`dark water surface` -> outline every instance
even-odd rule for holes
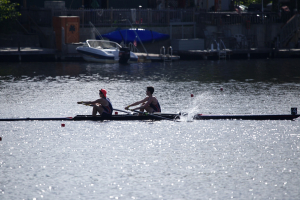
[[[226,120],[192,121],[184,117],[180,122],[163,121],[155,122],[126,121],[86,122],[36,121],[22,122],[0,122],[0,192],[0,199],[231,199],[299,199],[300,170],[300,120],[290,121],[230,121]],[[258,60],[196,61],[182,61],[170,63],[142,63],[126,65],[71,62],[0,63],[0,118],[25,117],[65,117],[91,113],[91,108],[76,104],[77,101],[98,99],[98,89],[105,88],[115,108],[122,109],[127,105],[145,97],[146,86],[155,86],[155,95],[159,99],[163,112],[176,113],[183,111],[192,115],[198,113],[225,114],[289,114],[291,106],[300,108],[300,59],[264,59]],[[61,123],[65,123],[66,127],[61,127]]]

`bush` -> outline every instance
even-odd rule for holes
[[[8,0],[0,0],[0,31],[3,32],[7,32],[11,31],[13,22],[21,15],[16,9],[17,8],[15,7],[20,5],[17,3],[12,3]]]

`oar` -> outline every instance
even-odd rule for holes
[[[183,112],[179,112],[179,115],[186,116],[189,114],[186,112],[181,113]]]
[[[60,121],[69,120],[73,120],[73,118],[71,117],[65,117],[63,118],[4,118],[0,119],[0,121]]]
[[[140,114],[143,114],[151,116],[162,119],[167,120],[173,121],[175,121],[175,119],[174,117],[174,120],[172,119],[171,119],[157,115],[147,113],[139,111],[133,110],[130,111],[136,112]]]
[[[133,114],[130,112],[118,109],[116,109],[114,108],[113,110],[122,112],[130,114]]]
[[[132,114],[132,112],[130,112],[118,109],[113,109],[113,110],[122,112],[130,114]],[[89,106],[93,106],[94,105],[88,104],[80,103],[83,105]]]

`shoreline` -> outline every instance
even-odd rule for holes
[[[250,49],[240,49],[234,50],[228,49],[219,51],[215,49],[211,50],[196,50],[176,51],[173,53],[174,61],[179,60],[220,60],[227,59],[225,60],[236,59],[249,59],[278,58],[300,58],[300,49],[285,49],[263,48],[252,48]],[[0,58],[1,62],[30,62],[39,61],[62,62],[79,61],[86,62],[79,53],[74,53],[64,54],[61,52],[54,49],[43,48],[37,47],[24,47],[20,48],[14,47],[7,47],[5,48],[0,48]],[[139,56],[140,62],[164,62],[162,55],[158,54],[149,53],[148,58],[146,53],[137,53]],[[225,56],[220,57],[220,52],[225,52]],[[178,55],[176,59],[174,54]]]

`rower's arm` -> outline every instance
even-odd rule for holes
[[[146,98],[140,101],[134,102],[136,103],[131,104],[126,107],[125,108],[125,109],[129,109],[127,108],[138,105],[147,101],[148,99],[148,97],[146,97]]]
[[[147,103],[142,106],[145,107],[150,106],[151,102],[152,104],[153,99],[154,98],[150,97],[147,102]]]
[[[148,99],[150,98],[146,98],[143,100],[147,100],[141,103],[143,103],[147,101],[147,103],[139,107],[132,109],[133,110],[143,109],[151,104],[152,100],[152,98]]]
[[[101,99],[97,99],[99,100],[91,101],[85,101],[77,102],[77,104],[87,104],[94,105],[98,103],[102,104],[101,103]]]

